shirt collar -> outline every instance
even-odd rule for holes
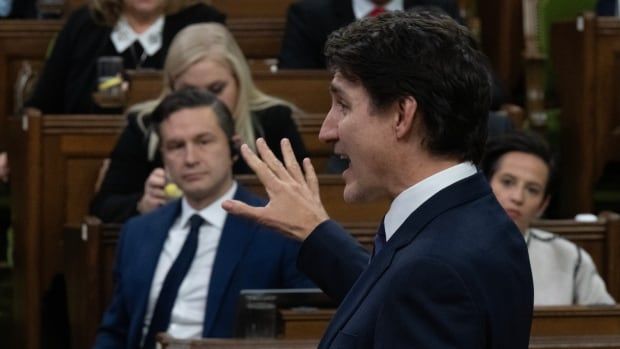
[[[377,6],[370,0],[353,0],[353,11],[357,20],[365,17]],[[404,10],[404,0],[393,0],[382,6],[388,11],[400,11]]]
[[[465,178],[477,173],[476,167],[470,162],[463,162],[436,173],[415,184],[399,194],[393,201],[384,219],[386,235],[386,241],[390,238],[409,216],[425,202],[441,190]]]
[[[120,18],[111,33],[111,40],[114,45],[117,52],[122,53],[132,45],[135,41],[139,41],[144,50],[145,53],[150,56],[154,55],[162,47],[162,34],[165,21],[165,17],[162,15],[145,31],[141,34],[137,34],[128,23],[125,17]]]
[[[180,219],[181,227],[187,227],[189,224],[189,220],[193,214],[198,214],[207,222],[211,225],[222,230],[228,213],[220,206],[226,200],[232,199],[237,189],[237,184],[234,180],[230,189],[219,198],[208,206],[198,211],[191,207],[183,196],[182,200],[182,211]]]

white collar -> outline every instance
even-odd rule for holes
[[[463,162],[436,173],[415,184],[399,194],[392,202],[390,208],[385,217],[384,221],[386,236],[386,241],[390,238],[409,216],[425,202],[440,191],[458,181],[477,173],[476,167],[470,162]]]
[[[225,193],[215,201],[208,206],[198,211],[191,207],[183,196],[182,200],[182,204],[180,220],[180,226],[185,227],[189,224],[189,220],[193,214],[198,214],[207,222],[211,225],[222,230],[228,213],[220,206],[226,200],[232,199],[237,189],[237,184],[235,180],[233,183],[226,193]]]
[[[370,0],[352,0],[353,10],[356,19],[360,19],[365,17],[377,6]],[[404,10],[404,0],[392,0],[382,7],[387,11],[400,11]]]
[[[165,23],[165,18],[162,14],[146,31],[138,35],[129,24],[124,16],[119,19],[111,33],[111,40],[115,47],[118,53],[122,53],[132,45],[135,41],[139,41],[145,52],[148,56],[151,56],[161,49],[162,43],[163,28]]]

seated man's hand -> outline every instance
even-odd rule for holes
[[[4,182],[8,182],[10,170],[8,162],[8,157],[6,152],[0,152],[0,181]]]
[[[288,139],[283,139],[281,143],[284,164],[278,160],[268,147],[263,139],[259,138],[256,143],[258,152],[261,158],[254,154],[246,144],[241,147],[241,153],[247,163],[255,172],[265,188],[270,200],[266,207],[252,207],[242,202],[235,200],[224,201],[222,207],[230,213],[247,217],[265,225],[288,234],[300,240],[304,240],[318,225],[329,218],[320,200],[318,180],[310,160],[306,158],[303,163],[305,176],[302,172]]]
[[[163,205],[167,202],[168,198],[165,193],[164,189],[166,182],[165,172],[163,168],[156,168],[151,173],[145,182],[144,193],[137,206],[137,210],[142,214],[147,213]]]

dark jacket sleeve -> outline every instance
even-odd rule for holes
[[[62,29],[50,44],[51,52],[46,61],[35,88],[31,97],[25,104],[30,107],[34,107],[41,110],[45,113],[65,113],[65,108],[64,103],[66,99],[65,94],[65,87],[68,83],[68,75],[71,68],[72,61],[70,57],[76,48],[79,33],[88,22],[92,22],[87,7],[82,7],[74,12],[69,18]]]
[[[157,167],[156,163],[147,159],[147,150],[145,134],[139,126],[135,115],[128,115],[128,124],[120,136],[116,145],[111,154],[109,167],[106,173],[100,189],[91,203],[91,214],[97,216],[104,222],[116,222],[121,223],[138,214],[136,206],[143,194],[144,184],[153,169]]]
[[[367,265],[369,260],[369,254],[358,242],[335,221],[329,220],[320,224],[306,239],[302,244],[297,262],[298,268],[304,273],[328,295],[339,304],[344,298]]]
[[[323,46],[327,37],[326,29],[326,23],[320,20],[320,16],[315,16],[307,4],[301,3],[293,3],[289,8],[287,14],[287,19],[279,57],[278,64],[281,69],[321,69],[325,68],[325,63],[323,55]]]
[[[597,4],[596,5],[596,12],[598,16],[615,16],[616,14],[616,2],[613,0],[598,0]]]

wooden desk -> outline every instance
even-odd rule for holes
[[[182,340],[174,339],[163,334],[158,340],[164,349],[315,349],[318,345],[318,340],[270,340],[258,339],[254,340],[222,339]],[[610,335],[606,336],[553,336],[531,337],[529,347],[531,349],[620,349],[620,336],[616,335]]]
[[[584,336],[615,335],[620,334],[620,306],[596,307],[579,307],[568,306],[564,307],[536,307],[534,312],[531,336]],[[334,314],[334,310],[316,310],[312,311],[304,310],[280,310],[284,328],[284,339],[309,339],[321,337]]]

